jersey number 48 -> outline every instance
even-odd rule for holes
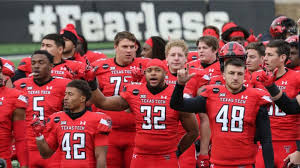
[[[229,131],[229,127],[228,124],[230,121],[230,131],[233,132],[242,132],[243,130],[243,123],[245,108],[242,106],[232,106],[230,110],[231,110],[231,117],[229,122],[228,116],[229,106],[228,104],[224,104],[219,111],[216,117],[216,123],[221,123],[222,125],[221,129],[224,133],[225,132]]]

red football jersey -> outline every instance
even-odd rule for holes
[[[197,60],[189,62],[189,66],[193,68],[203,69],[207,72],[205,73],[211,77],[218,75],[221,75],[220,65],[219,61],[216,62],[212,64],[205,68],[202,66],[200,60]]]
[[[176,151],[177,147],[177,134],[179,119],[179,112],[174,110],[170,108],[170,100],[174,87],[170,85],[160,93],[153,95],[147,88],[145,83],[139,83],[135,84],[127,85],[126,86],[120,96],[124,98],[128,103],[130,107],[132,113],[135,115],[136,129],[135,146],[134,153],[141,154],[168,154]]]
[[[300,115],[286,115],[282,110],[278,108],[278,106],[273,103],[271,107],[269,112],[271,124],[272,138],[274,140],[297,140],[297,136],[299,135],[300,121]],[[294,98],[298,95],[300,87],[300,78],[299,80],[300,73],[292,70],[288,70],[285,74],[275,81],[275,83],[278,87],[281,90],[286,93],[287,97]]]
[[[115,63],[114,58],[109,58],[111,59],[103,60],[99,60],[93,63],[92,66],[96,67],[97,66],[99,67],[96,72],[98,81],[99,83],[99,87],[104,95],[107,96],[119,95],[120,91],[122,91],[124,85],[128,84],[132,81],[131,70],[137,68],[137,67],[143,69],[144,69],[146,63],[143,58],[135,58],[133,62],[130,65],[126,66],[120,66]],[[114,111],[105,111],[106,114],[110,116],[111,117],[114,124],[113,123],[113,128],[134,130],[135,126],[135,123],[133,114],[125,112],[125,111],[118,113]],[[104,111],[100,109],[94,108],[95,110],[93,111]]]
[[[74,120],[69,117],[65,112],[62,111],[52,114],[49,118],[46,125],[46,131],[47,136],[46,141],[51,149],[54,151],[59,150],[60,158],[60,166],[63,168],[72,168],[77,167],[92,168],[96,168],[95,151],[95,147],[100,146],[108,146],[108,135],[109,131],[102,128],[103,127],[111,127],[111,122],[108,116],[102,113],[86,111],[82,116]]]
[[[54,78],[47,83],[41,86],[38,85],[34,82],[32,77],[30,78],[24,78],[17,80],[14,84],[17,89],[23,91],[24,95],[28,97],[28,106],[26,110],[26,124],[27,128],[31,128],[30,125],[32,121],[33,115],[37,113],[40,117],[40,120],[46,120],[49,116],[55,112],[62,110],[63,106],[63,100],[65,93],[66,86],[71,80],[67,79]],[[27,143],[30,150],[37,150],[35,139],[32,129],[26,129]]]
[[[22,92],[16,89],[4,87],[0,87],[0,138],[0,142],[1,140],[0,147],[0,158],[6,159],[8,160],[10,159],[12,150],[11,149],[13,140],[12,129],[13,121],[12,121],[14,109],[21,108],[25,109],[27,106],[27,98],[20,93]]]
[[[89,63],[87,59],[85,58],[87,57],[81,56],[79,52],[75,52],[73,58],[69,60],[73,60],[81,62],[84,64],[88,64]]]
[[[31,64],[31,57],[26,57],[22,59],[19,64],[18,67],[19,70],[24,71],[27,77],[32,73]]]
[[[86,68],[86,64],[81,63],[83,62],[67,60],[61,60],[63,61],[59,64],[55,64],[51,71],[51,75],[55,78],[60,78],[77,79],[81,79],[79,78],[85,74],[82,73],[84,73]]]
[[[87,58],[85,59],[88,59],[89,62],[92,63],[96,61],[96,60],[103,59],[107,59],[107,57],[104,53],[100,52],[96,52],[94,51],[88,50],[86,54],[83,56]]]
[[[207,71],[200,69],[194,68],[190,68],[189,70],[190,72],[188,73],[195,73],[196,75],[189,80],[185,87],[184,93],[188,94],[194,97],[196,96],[199,88],[203,86],[208,84],[210,80],[209,74],[208,76],[206,72]]]
[[[15,67],[13,62],[9,60],[2,58],[0,58],[2,62],[3,67],[2,68],[2,73],[7,76],[12,77],[14,76],[15,72]]]
[[[271,101],[266,92],[262,90],[254,88],[247,88],[239,93],[233,94],[227,90],[224,85],[210,85],[200,94],[204,97],[206,97],[206,111],[209,117],[210,122],[212,146],[211,149],[211,163],[218,165],[247,165],[254,164],[258,147],[254,142],[256,131],[256,119],[260,106],[271,103]]]

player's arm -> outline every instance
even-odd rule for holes
[[[18,69],[15,71],[15,75],[11,78],[12,82],[17,81],[17,80],[22,78],[26,78],[26,74],[25,71],[23,71]]]
[[[206,98],[202,96],[197,96],[193,98],[183,98],[183,95],[184,85],[179,85],[181,84],[176,83],[175,88],[172,95],[170,102],[170,107],[173,109],[180,111],[188,112],[192,113],[199,112],[205,112],[206,100]]]
[[[23,168],[27,167],[28,163],[28,152],[26,147],[25,136],[25,109],[21,108],[18,108],[14,110],[13,117],[13,130],[15,139],[16,149],[16,153],[21,166],[21,168]]]
[[[95,167],[100,168],[106,168],[106,160],[107,150],[107,146],[97,146],[96,148],[95,146],[95,150],[96,164],[97,166]]]
[[[191,113],[179,112],[179,118],[185,131],[186,131],[185,135],[182,137],[178,145],[177,156],[178,156],[181,154],[191,146],[198,136],[199,134],[199,128],[195,114]]]
[[[297,95],[297,97],[292,99],[290,99],[284,92],[283,94],[281,90],[280,92],[278,98],[273,98],[274,101],[277,106],[287,114],[299,114],[300,112],[300,105],[299,107],[300,101],[300,95]]]
[[[31,125],[31,126],[36,138],[36,143],[41,156],[42,156],[42,158],[46,159],[51,157],[55,151],[50,148],[43,135],[43,133],[45,126],[40,120],[39,117],[35,117],[32,122]]]
[[[108,97],[104,96],[102,92],[98,89],[97,89],[92,92],[92,96],[91,100],[95,105],[97,107],[106,110],[116,111],[120,111],[125,110],[129,108],[129,105],[125,99],[120,96],[112,96]]]
[[[274,154],[272,144],[271,130],[270,126],[270,122],[268,114],[268,111],[266,106],[261,106],[259,110],[258,114],[256,118],[256,124],[257,130],[256,128],[257,133],[256,134],[262,146],[262,150],[265,166],[267,168],[274,168]]]
[[[199,113],[200,123],[200,155],[208,156],[209,146],[211,134],[211,132],[209,124],[209,119],[207,114],[203,113]]]

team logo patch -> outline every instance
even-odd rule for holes
[[[220,81],[216,81],[216,83],[214,84],[218,85],[222,85],[222,82]]]
[[[107,64],[103,64],[102,68],[105,69],[109,68],[109,65]]]
[[[213,88],[213,93],[218,93],[220,91],[219,88]]]
[[[195,56],[194,54],[192,57],[192,60],[196,60],[197,58],[196,54]]]
[[[60,121],[60,117],[55,117],[54,120],[55,123],[58,123]]]
[[[20,86],[21,88],[25,88],[26,87],[26,83],[21,83]]]
[[[132,91],[133,95],[138,95],[139,94],[139,90],[137,89],[135,89]]]

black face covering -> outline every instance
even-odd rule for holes
[[[73,113],[68,109],[64,109],[64,110],[69,117],[74,120],[80,117],[85,114],[86,110],[87,112],[86,108],[82,111],[77,113]]]
[[[149,91],[154,95],[155,95],[161,92],[166,88],[169,86],[166,84],[165,85],[161,87],[161,86],[154,87],[150,86],[147,82],[147,85],[146,85]]]
[[[203,68],[205,68],[215,63],[216,62],[218,61],[216,59],[214,62],[210,64],[202,63],[201,64]]]

